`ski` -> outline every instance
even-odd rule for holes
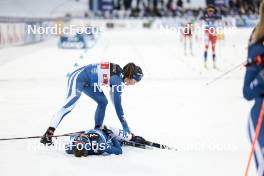
[[[145,145],[156,148],[165,149],[169,150],[178,151],[176,148],[170,147],[166,145],[157,143],[155,142],[145,141]]]
[[[147,149],[147,145],[133,142],[131,141],[123,141],[122,144],[126,146],[130,146],[143,149]]]

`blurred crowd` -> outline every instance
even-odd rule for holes
[[[101,15],[112,18],[140,17],[170,17],[179,16],[177,17],[186,16],[195,16],[193,17],[201,16],[204,12],[206,9],[198,6],[196,7],[192,7],[191,4],[193,0],[184,0],[186,1],[180,0],[113,0],[113,9],[106,12],[100,12],[94,15]],[[254,16],[258,15],[258,7],[261,0],[224,0],[222,5],[214,4],[215,0],[206,0],[207,5],[215,5],[216,10],[219,15],[228,16]]]
[[[220,8],[221,14],[226,15],[240,15],[238,16],[244,15],[249,16],[254,15],[258,15],[258,11],[260,3],[260,0],[230,0],[227,6],[222,7]]]

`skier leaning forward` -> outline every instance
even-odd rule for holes
[[[106,97],[102,91],[100,91],[100,86],[105,85],[110,86],[110,91],[111,99],[115,107],[116,112],[119,119],[123,128],[124,132],[130,133],[130,129],[124,117],[123,109],[121,103],[121,98],[122,88],[123,84],[128,85],[133,85],[140,81],[143,77],[143,73],[141,68],[133,63],[128,63],[122,68],[117,64],[106,62],[105,63],[93,64],[88,65],[83,67],[76,70],[69,76],[68,83],[68,91],[67,98],[65,103],[62,107],[54,116],[48,128],[43,136],[40,141],[42,144],[52,145],[52,137],[55,130],[66,115],[71,112],[80,97],[82,92],[97,102],[97,107],[94,118],[95,122],[95,128],[102,128],[106,108],[108,101]]]

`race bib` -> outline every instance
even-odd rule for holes
[[[106,63],[102,63],[98,64],[98,84],[100,85],[104,85],[109,86],[110,76],[110,63],[108,62],[104,62]]]

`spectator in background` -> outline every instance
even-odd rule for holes
[[[192,14],[197,18],[201,13],[201,9],[184,8],[184,2],[191,3],[191,1],[175,0],[113,0],[114,8],[114,12],[110,17],[118,18],[127,17],[165,17],[180,16],[180,17]],[[230,15],[232,16],[249,17],[253,16],[254,18],[258,13],[258,7],[261,0],[229,0],[229,2],[217,8],[219,15],[227,16]],[[205,0],[209,4],[214,4],[214,0]],[[93,13],[96,14],[96,11]]]
[[[131,13],[131,8],[132,0],[123,0],[124,2],[124,11],[125,9],[124,17],[129,17]]]
[[[172,0],[168,0],[167,2],[167,6],[166,4],[168,13],[169,16],[173,16],[175,14],[175,10],[174,1]]]
[[[136,17],[143,16],[141,14],[143,10],[141,6],[140,5],[140,0],[133,0],[132,2],[131,9],[132,7],[130,16],[132,17]]]
[[[167,10],[165,1],[167,0],[153,0],[153,16],[162,17],[167,15]]]
[[[122,17],[122,10],[123,12],[122,5],[122,0],[114,0],[113,3],[113,16],[116,18],[120,18],[121,15]]]
[[[177,7],[183,8],[183,1],[182,0],[178,0],[177,3]]]

